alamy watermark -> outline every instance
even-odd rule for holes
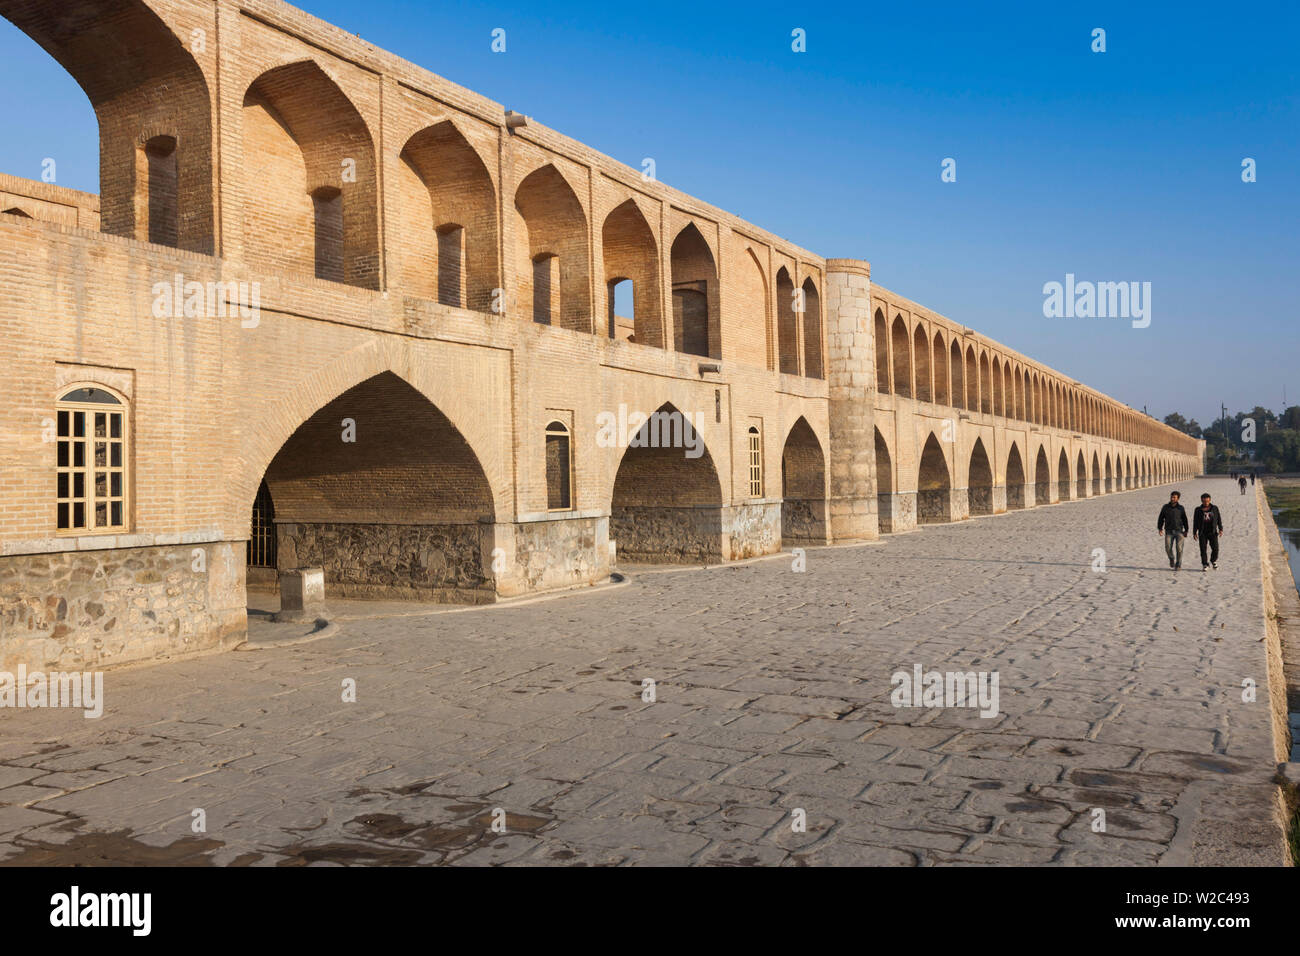
[[[1151,321],[1151,283],[1147,281],[1093,282],[1088,280],[1076,281],[1074,274],[1067,272],[1064,283],[1052,281],[1045,283],[1042,290],[1044,295],[1043,314],[1048,318],[1131,318],[1133,328],[1147,328]]]
[[[28,672],[25,664],[20,664],[16,676],[13,672],[0,671],[0,708],[36,708],[59,707],[82,708],[86,719],[97,719],[103,715],[103,672],[52,672],[48,674],[40,671]]]
[[[704,412],[684,413],[677,411],[657,411],[649,415],[638,411],[629,411],[626,404],[619,404],[617,412],[603,411],[596,416],[597,433],[596,442],[600,448],[681,448],[685,450],[685,457],[694,459],[703,456],[705,447],[698,431],[698,423],[704,421]]]
[[[152,287],[152,313],[155,318],[222,318],[239,316],[243,328],[256,328],[260,322],[261,287],[258,281],[186,281],[184,274],[176,273],[172,282],[157,282]]]
[[[914,707],[941,708],[965,707],[978,708],[981,718],[993,718],[999,714],[999,672],[924,672],[921,664],[915,664],[912,673],[897,671],[891,677],[891,702],[895,708]]]

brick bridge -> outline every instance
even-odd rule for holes
[[[0,177],[0,323],[7,345],[0,546],[0,668],[96,666],[231,645],[244,638],[247,585],[274,582],[276,568],[323,565],[331,595],[475,602],[603,580],[616,559],[719,563],[773,552],[790,543],[827,543],[1167,482],[1199,471],[1199,443],[1098,392],[872,283],[866,261],[819,257],[276,0],[0,0],[0,12],[53,56],[85,90],[100,123],[100,196],[39,182]]]

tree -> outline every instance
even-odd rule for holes
[[[1193,419],[1189,421],[1183,417],[1180,413],[1175,412],[1168,415],[1163,419],[1165,424],[1178,430],[1194,438],[1203,438],[1201,426]]]
[[[1300,471],[1300,430],[1285,428],[1275,428],[1259,436],[1258,457],[1266,471],[1275,473]]]

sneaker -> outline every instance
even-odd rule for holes
[[[1203,572],[1208,572],[1209,568],[1209,566],[1204,564],[1202,568]]]
[[[1217,570],[1217,562],[1212,562],[1211,566],[1212,568]]]

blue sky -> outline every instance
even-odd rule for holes
[[[303,9],[634,166],[654,157],[658,178],[825,256],[866,258],[876,281],[1158,417],[1174,409],[1206,423],[1224,401],[1232,410],[1300,400],[1300,341],[1294,281],[1300,256],[1300,147],[1300,4],[1101,3],[776,5],[772,4],[430,4],[413,0],[306,0]],[[78,86],[31,41],[0,19],[0,84],[9,134],[0,141],[0,170],[36,178],[44,156],[57,158],[61,185],[97,190],[95,118]],[[1151,282],[1151,325],[1137,330],[1125,319],[1046,319],[1042,286],[1068,274],[1087,280]],[[1258,182],[1241,182],[1242,158],[1257,160]],[[490,51],[492,29],[506,29],[507,52]],[[940,182],[940,163],[957,160],[957,182]],[[1106,29],[1106,53],[1091,52],[1092,29]],[[791,51],[793,29],[806,30],[807,52]]]

